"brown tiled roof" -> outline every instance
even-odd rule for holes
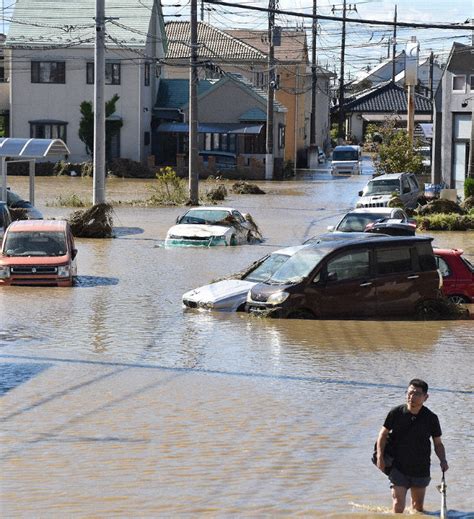
[[[200,59],[211,59],[216,62],[220,60],[231,61],[265,61],[267,57],[254,47],[204,22],[198,22],[198,42],[199,44],[198,55]],[[188,59],[190,55],[190,23],[186,21],[173,21],[167,23],[165,26],[168,43],[168,48],[166,59]]]
[[[288,29],[281,29],[281,46],[274,46],[274,53],[276,61],[285,62],[301,62],[307,60],[307,44],[305,31]],[[237,29],[233,30],[227,30],[226,32],[236,38],[256,48],[266,55],[268,54],[268,34],[266,30],[254,30]]]

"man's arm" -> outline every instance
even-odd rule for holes
[[[436,437],[433,437],[434,448],[435,452],[438,457],[440,461],[440,465],[441,469],[443,472],[447,471],[449,467],[446,459],[446,455],[445,448],[443,444],[440,436]]]
[[[386,427],[382,426],[377,439],[377,467],[383,472],[385,468],[384,457],[384,452],[386,444],[389,431]]]

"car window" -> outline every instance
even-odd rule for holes
[[[317,248],[319,249],[311,249],[298,252],[291,257],[278,269],[274,273],[268,281],[269,283],[284,284],[295,283],[308,276],[319,263],[323,257],[327,254],[327,250]]]
[[[419,264],[421,271],[427,271],[434,270],[437,268],[434,255],[433,253],[432,246],[430,242],[422,242],[416,244],[416,252],[417,250]]]
[[[451,274],[450,268],[445,260],[438,256],[435,257],[437,266],[443,278],[449,277]]]
[[[245,220],[241,213],[237,211],[233,210],[235,211],[232,211],[232,214],[238,222],[243,223],[245,222]]]
[[[64,234],[60,232],[8,232],[4,248],[5,253],[9,256],[58,256],[66,254],[67,250],[66,238]]]
[[[357,214],[359,213],[351,214],[349,213],[342,219],[340,223],[336,228],[336,230],[346,232],[364,232],[367,225],[370,223],[387,218],[387,214],[372,213],[364,214]]]
[[[408,179],[409,182],[411,186],[413,191],[415,191],[419,190],[419,185],[416,178],[414,176],[410,176]]]
[[[412,262],[410,248],[406,247],[396,247],[398,248],[382,249],[376,250],[376,259],[377,273],[382,275],[387,274],[407,272],[412,271]]]
[[[182,224],[212,224],[217,222],[221,222],[230,216],[229,212],[225,210],[202,210],[198,209],[188,211],[182,218],[179,223]]]
[[[474,272],[474,267],[470,261],[466,258],[462,256],[460,258],[461,260],[467,267],[471,272]]]
[[[247,281],[256,282],[263,282],[269,279],[273,273],[281,267],[290,257],[290,256],[282,254],[271,254],[256,268],[251,272],[242,278]]]
[[[327,276],[330,281],[344,281],[364,278],[369,276],[369,253],[368,249],[363,251],[346,252],[328,261],[326,271],[327,269]]]
[[[400,210],[396,210],[393,215],[393,218],[396,219],[406,220],[406,216],[404,212]]]
[[[407,178],[403,178],[402,181],[402,193],[407,194],[405,193],[410,193],[411,190],[410,185]]]
[[[369,182],[362,192],[364,196],[368,195],[389,194],[394,192],[398,193],[400,190],[400,183],[399,179],[382,179],[378,180],[376,179]]]

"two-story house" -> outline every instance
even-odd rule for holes
[[[444,182],[451,189],[456,189],[462,197],[464,183],[468,170],[470,148],[473,122],[474,90],[474,47],[455,42],[452,47],[441,81],[435,96],[435,111],[433,132],[432,179],[434,183]]]
[[[83,101],[94,101],[94,53],[96,26],[94,0],[47,2],[39,0],[21,0],[16,3],[5,46],[6,74],[9,80],[9,135],[14,137],[62,138],[72,152],[68,160],[75,162],[89,160],[84,143],[79,139],[78,133],[81,117],[80,106]],[[151,118],[160,76],[160,68],[156,63],[164,56],[165,36],[161,5],[154,0],[109,0],[105,6],[105,43],[106,47],[105,82],[105,102],[117,94],[119,98],[113,118],[120,118],[123,124],[120,131],[107,148],[107,158],[121,157],[144,162],[151,153]]]

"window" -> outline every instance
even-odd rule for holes
[[[436,260],[437,266],[443,278],[449,277],[451,274],[451,272],[449,267],[445,260],[441,258],[438,256],[436,256]]]
[[[455,75],[453,76],[453,80],[452,87],[453,91],[461,92],[465,93],[466,81],[466,76],[462,75]]]
[[[369,276],[369,253],[366,249],[365,251],[360,251],[344,253],[329,261],[327,265],[327,275],[329,281],[345,281],[359,279]]]
[[[121,67],[120,63],[112,62],[106,62],[105,67],[105,84],[110,85],[121,85]],[[87,84],[94,84],[94,62],[88,62],[86,66],[86,78]]]
[[[144,86],[150,86],[150,63],[145,63],[144,70]]]
[[[36,122],[31,120],[30,125],[30,137],[33,138],[56,139],[61,139],[66,143],[66,130],[67,122],[56,122],[40,121]]]
[[[407,246],[403,248],[383,249],[376,251],[376,256],[377,270],[379,274],[390,274],[395,273],[408,272],[412,270],[412,264],[410,250]]]
[[[427,271],[434,270],[437,268],[434,255],[433,256],[433,251],[431,243],[417,243],[416,249],[418,256],[418,260],[421,271]]]
[[[285,146],[285,126],[281,124],[280,123],[278,130],[278,143],[279,149],[283,149]]]
[[[65,84],[65,62],[61,61],[62,62],[31,61],[31,83],[50,83]]]
[[[474,75],[471,75],[470,78],[470,88],[471,92],[474,92]]]

